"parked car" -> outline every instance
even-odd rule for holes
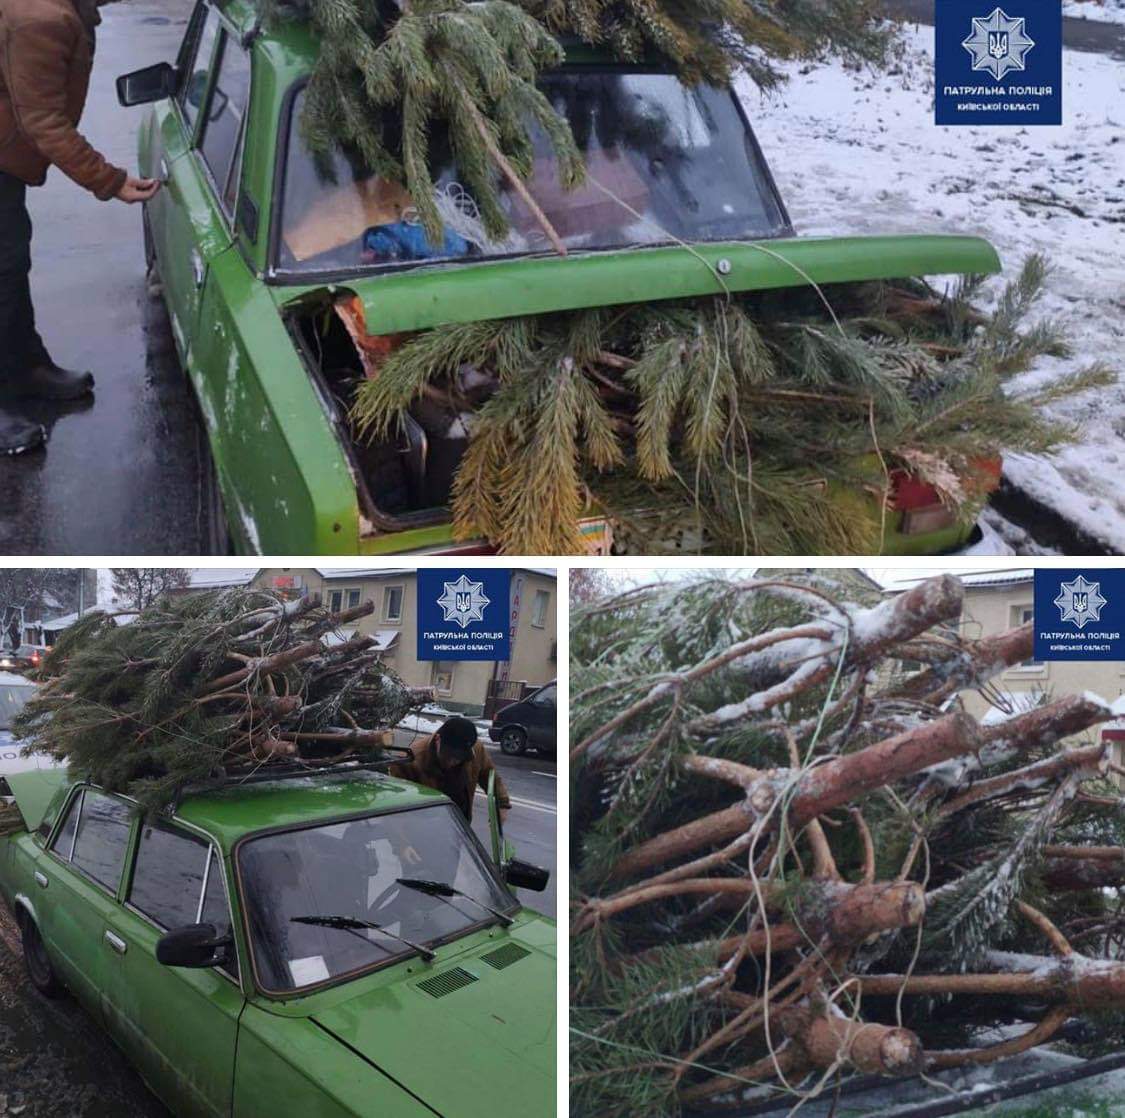
[[[22,675],[0,670],[0,800],[11,802],[11,793],[6,780],[12,774],[57,767],[57,763],[52,758],[37,754],[25,758],[22,754],[22,747],[12,734],[12,723],[14,718],[34,693],[37,685]]]
[[[554,255],[529,227],[502,245],[461,234],[435,258],[405,260],[382,254],[371,234],[390,213],[408,213],[410,200],[351,153],[314,158],[298,124],[319,44],[309,26],[293,20],[267,30],[251,0],[197,0],[176,64],[162,63],[118,79],[121,103],[155,105],[140,131],[140,170],[167,185],[144,209],[145,251],[151,270],[160,277],[177,349],[194,389],[214,462],[206,498],[215,530],[211,549],[268,554],[482,553],[488,544],[455,542],[449,508],[451,483],[469,438],[459,420],[437,429],[419,412],[399,438],[370,443],[356,436],[348,406],[370,353],[387,353],[412,334],[446,324],[714,294],[718,285],[737,291],[910,276],[999,272],[998,255],[985,240],[965,235],[798,238],[737,95],[705,86],[687,89],[669,69],[625,66],[581,45],[571,45],[565,66],[541,80],[553,104],[574,119],[596,101],[605,126],[579,130],[589,158],[626,206],[591,187],[570,193],[543,187],[548,215],[570,249],[567,258]],[[929,485],[902,484],[885,528],[887,553],[931,553],[959,546],[970,534]],[[471,234],[475,204],[460,185],[454,160],[435,135],[431,155],[443,206],[453,206]],[[612,547],[612,526],[595,517],[581,526],[591,552]],[[653,128],[623,124],[639,114],[644,120],[672,122],[654,150]],[[549,185],[557,178],[548,145],[536,173]],[[507,198],[513,222],[520,227],[519,201]],[[599,137],[617,132],[613,147],[603,152]],[[688,254],[670,236],[695,246]]]
[[[519,905],[509,887],[545,888],[547,873],[519,862],[494,864],[451,801],[429,789],[355,767],[330,774],[244,782],[184,795],[173,809],[147,818],[128,797],[112,795],[58,771],[13,775],[11,785],[28,830],[0,840],[0,894],[16,915],[31,980],[48,998],[68,989],[105,1028],[162,1101],[178,1116],[316,1115],[320,1118],[511,1118],[551,1114],[555,1108],[555,924]]]
[[[6,649],[0,650],[0,672],[9,672],[19,674],[37,669],[40,665],[47,650],[42,646],[24,644],[12,649]]]
[[[499,743],[502,751],[507,754],[517,755],[526,753],[529,749],[553,757],[556,753],[557,731],[557,682],[551,681],[522,700],[502,708],[494,717],[488,733],[491,740]]]

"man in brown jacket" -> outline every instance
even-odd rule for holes
[[[93,391],[93,375],[65,370],[54,364],[37,333],[29,286],[31,223],[26,204],[26,187],[42,185],[52,164],[101,201],[115,198],[128,203],[148,201],[160,187],[156,180],[141,180],[110,164],[78,131],[87,96],[100,16],[97,8],[105,0],[0,0],[0,390],[5,396],[57,400],[76,399]],[[0,453],[16,454],[43,444],[44,430],[0,409]]]
[[[501,823],[506,819],[511,803],[505,784],[478,738],[476,725],[465,717],[455,716],[446,720],[438,731],[429,738],[413,744],[411,760],[392,765],[389,770],[392,775],[441,791],[459,807],[467,820],[471,822],[475,790],[478,786],[487,793],[490,773],[496,771],[495,790]]]

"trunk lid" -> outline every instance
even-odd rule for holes
[[[645,248],[558,257],[522,258],[475,264],[436,265],[341,279],[333,288],[354,291],[363,302],[369,335],[408,333],[445,325],[597,307],[791,287],[931,275],[992,274],[1002,269],[995,249],[982,237],[954,235],[890,235],[771,239],[762,241]],[[285,306],[325,287],[321,285],[275,288],[277,300]]]

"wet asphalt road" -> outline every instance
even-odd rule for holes
[[[29,191],[34,232],[32,284],[40,331],[58,364],[93,370],[98,385],[94,403],[67,409],[37,403],[23,412],[48,426],[50,439],[46,452],[0,461],[0,553],[33,555],[142,554],[197,555],[206,536],[199,501],[201,471],[194,407],[177,360],[163,304],[146,293],[140,207],[96,200],[53,169],[44,188]],[[128,0],[105,8],[89,103],[81,130],[112,162],[136,170],[136,134],[145,110],[118,108],[114,86],[116,75],[175,56],[191,7],[190,0]]]

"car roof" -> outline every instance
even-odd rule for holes
[[[362,770],[305,776],[248,784],[232,783],[224,787],[182,795],[174,818],[211,836],[226,854],[238,841],[259,832],[311,824],[337,818],[434,806],[448,801],[441,792],[378,772]],[[17,788],[18,775],[11,779],[18,806],[22,797],[34,801],[35,823],[28,828],[38,827],[51,799],[52,819],[58,814],[72,787],[83,782],[60,769],[38,774],[49,787],[37,797],[38,787],[32,780]]]
[[[362,771],[352,773],[309,776],[244,785],[232,784],[224,788],[183,796],[176,813],[177,819],[206,831],[228,852],[242,838],[261,831],[287,828],[329,819],[435,805],[446,799],[440,792],[377,772]]]

